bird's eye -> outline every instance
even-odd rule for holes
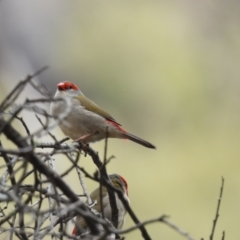
[[[68,89],[73,89],[73,87],[71,86],[69,86]]]

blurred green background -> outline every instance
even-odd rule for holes
[[[76,83],[86,95],[107,111],[130,132],[154,143],[157,147],[156,151],[145,148],[132,142],[113,139],[109,140],[109,155],[117,156],[108,167],[108,173],[120,173],[128,180],[131,205],[140,220],[145,220],[165,214],[170,215],[171,221],[185,230],[196,239],[209,238],[220,189],[221,177],[224,176],[226,182],[215,239],[221,239],[222,231],[226,231],[226,239],[236,240],[240,238],[240,158],[239,140],[240,136],[240,80],[240,2],[232,0],[228,1],[192,1],[188,0],[174,1],[162,1],[90,0],[86,1],[40,0],[24,0],[20,1],[4,0],[0,2],[0,72],[1,100],[19,80],[48,64],[51,68],[36,79],[43,82],[53,94],[58,82],[68,80]],[[184,239],[177,233],[158,222],[147,227],[152,239]],[[71,174],[65,178],[76,192],[81,193],[80,185],[76,185],[77,175]],[[90,158],[81,158],[81,164],[91,173],[96,169]],[[59,158],[57,162],[57,169],[60,173],[66,169],[68,162]],[[32,132],[39,127],[37,121],[28,117],[27,121]],[[102,156],[104,143],[100,142],[91,146]],[[138,230],[128,235],[126,239],[142,239]],[[35,91],[28,87],[25,96],[37,97]],[[88,191],[94,189],[98,185],[87,180]],[[132,227],[133,223],[128,216],[125,227]],[[57,129],[53,131],[60,139],[64,135]]]

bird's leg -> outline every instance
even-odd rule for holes
[[[74,141],[74,142],[78,142],[82,149],[85,153],[85,157],[86,156],[88,148],[89,148],[89,144],[87,143],[89,138],[95,134],[99,133],[96,131],[88,134],[86,134],[75,140]]]
[[[75,140],[73,141],[76,142],[88,142],[86,140],[90,137],[97,133],[97,131],[93,132],[88,134],[86,134]]]

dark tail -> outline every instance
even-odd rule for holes
[[[137,143],[148,148],[156,149],[156,147],[152,144],[136,136],[126,132],[123,133],[123,138],[125,138]]]

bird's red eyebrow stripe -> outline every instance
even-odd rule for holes
[[[121,180],[122,180],[126,187],[126,190],[128,196],[128,184],[126,180],[121,176],[120,175]]]
[[[67,81],[65,82],[64,83],[66,87],[70,87],[71,85],[72,89],[77,90],[78,90],[78,87],[74,84],[70,82]]]
[[[66,81],[64,82],[60,82],[57,86],[58,88],[64,90],[65,89],[69,89],[67,88],[72,87],[72,89],[77,90],[79,90],[78,87],[74,84],[70,82]]]

